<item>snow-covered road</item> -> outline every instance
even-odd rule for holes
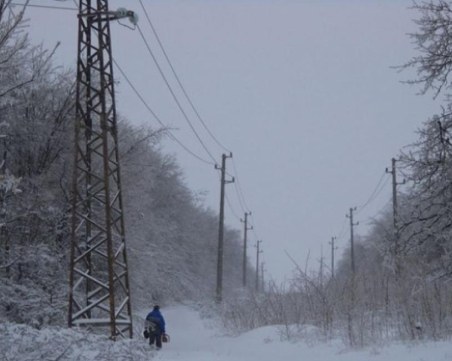
[[[339,341],[329,343],[311,342],[297,342],[281,341],[277,327],[264,327],[244,334],[239,337],[221,336],[214,327],[209,327],[199,316],[197,312],[182,306],[162,309],[167,322],[167,330],[171,337],[171,342],[165,345],[161,351],[155,353],[154,359],[164,361],[260,361],[298,361],[302,360],[315,361],[437,361],[452,360],[452,348],[449,343],[444,342],[413,344],[399,344],[383,347],[360,350],[349,350]]]

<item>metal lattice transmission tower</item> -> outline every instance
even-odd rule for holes
[[[75,155],[73,181],[69,306],[68,322],[69,327],[76,326],[100,327],[110,330],[111,338],[133,336],[131,304],[124,224],[124,212],[121,191],[120,171],[112,60],[112,54],[110,34],[110,20],[126,17],[132,18],[135,14],[122,10],[111,12],[108,8],[108,0],[79,0],[79,18],[75,136]]]

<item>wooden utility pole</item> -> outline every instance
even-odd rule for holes
[[[336,238],[334,235],[331,239],[331,242],[329,242],[331,245],[331,272],[332,278],[334,278],[335,266],[334,262],[335,260],[335,249],[336,251],[337,247],[335,247],[335,242]]]
[[[398,213],[397,190],[397,186],[405,183],[405,181],[398,183],[397,180],[396,163],[396,159],[392,157],[392,166],[390,171],[387,167],[385,172],[392,175],[392,190],[393,212],[394,246],[393,257],[394,255],[395,269],[396,275],[398,275],[400,271],[399,254],[399,238]]]
[[[262,241],[263,240],[258,240],[256,246],[257,251],[256,254],[256,279],[255,284],[256,292],[260,291],[259,290],[259,254],[263,252],[264,251],[260,250],[260,244]]]
[[[112,53],[110,31],[110,21],[128,17],[132,21],[136,20],[135,13],[126,10],[110,11],[107,0],[79,0],[79,19],[76,97],[75,138],[72,195],[71,248],[70,259],[68,326],[104,327],[110,329],[110,338],[114,340],[119,336],[133,336],[131,301],[126,246],[118,144],[118,134],[116,116]]]
[[[261,262],[261,292],[264,292],[265,290],[264,273],[265,269],[264,271],[264,266],[265,262]]]
[[[355,266],[354,243],[354,226],[359,224],[358,222],[356,223],[353,222],[353,213],[356,209],[356,207],[353,208],[350,208],[349,213],[350,214],[345,216],[350,219],[350,240],[351,246],[350,244],[351,254],[351,275],[350,280],[351,278],[350,291],[350,303],[349,308],[347,314],[348,326],[348,330],[349,338],[351,345],[355,345],[355,337],[353,327],[353,312],[355,305],[355,291],[356,271]]]
[[[244,234],[243,255],[243,268],[242,273],[243,271],[243,277],[242,281],[243,283],[243,287],[245,288],[247,284],[247,234],[248,230],[252,230],[253,228],[252,226],[248,228],[248,216],[251,215],[251,212],[245,212],[244,215],[244,219],[240,221],[244,223]]]
[[[351,253],[351,266],[352,274],[355,275],[355,270],[356,272],[355,265],[354,244],[354,226],[358,225],[359,223],[360,222],[354,223],[353,220],[353,212],[356,211],[356,207],[352,208],[350,208],[349,213],[350,214],[345,216],[350,219],[350,233]]]
[[[230,153],[229,157],[225,154],[222,155],[222,164],[220,168],[215,164],[215,168],[221,170],[221,182],[220,201],[219,224],[218,248],[217,265],[217,273],[216,296],[216,300],[218,303],[222,303],[223,281],[223,255],[224,251],[223,247],[224,239],[224,211],[225,189],[225,185],[229,183],[234,183],[234,178],[228,181],[225,179],[226,171],[226,158],[232,158],[232,153]]]

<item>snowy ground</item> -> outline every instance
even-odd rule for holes
[[[208,327],[199,317],[197,313],[187,308],[176,307],[163,310],[168,325],[167,330],[171,337],[171,343],[164,345],[164,349],[156,353],[156,360],[169,361],[183,360],[188,361],[271,361],[279,360],[290,361],[368,361],[437,361],[452,360],[452,348],[450,342],[423,343],[406,345],[398,344],[378,349],[374,348],[362,350],[347,350],[341,341],[326,343],[318,342],[313,338],[314,334],[308,331],[306,335],[307,339],[296,343],[281,340],[279,327],[265,327],[243,334],[239,337],[220,336],[217,329]]]
[[[281,340],[279,327],[264,327],[235,337],[223,336],[217,327],[209,326],[208,322],[201,320],[197,312],[187,307],[178,306],[162,309],[167,322],[167,330],[171,337],[171,342],[165,345],[161,351],[151,350],[141,335],[142,325],[135,323],[136,339],[111,342],[104,337],[94,336],[88,333],[62,328],[50,328],[38,331],[27,326],[7,323],[0,324],[0,361],[69,360],[86,361],[97,360],[121,360],[138,361],[145,360],[168,361],[273,361],[277,360],[292,361],[439,361],[452,360],[452,348],[449,342],[429,342],[413,344],[397,344],[389,346],[362,350],[349,350],[339,341],[325,343],[318,341],[313,329],[306,329],[300,342],[293,342]],[[139,316],[145,317],[145,310]]]

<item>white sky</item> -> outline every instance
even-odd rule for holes
[[[402,148],[416,139],[415,130],[430,116],[439,110],[440,101],[432,101],[432,94],[417,96],[418,89],[401,84],[401,80],[413,79],[414,71],[399,73],[390,67],[402,64],[416,53],[407,34],[416,30],[412,19],[419,15],[408,7],[412,4],[409,0],[373,1],[331,0],[327,1],[263,0],[220,1],[198,0],[144,0],[152,20],[180,78],[209,128],[234,155],[234,161],[246,202],[253,214],[254,232],[250,233],[252,246],[258,237],[263,240],[265,266],[272,277],[280,281],[289,276],[293,267],[285,250],[303,266],[309,253],[311,267],[317,267],[321,246],[328,261],[330,256],[328,242],[332,236],[340,236],[336,244],[344,249],[349,238],[345,215],[350,207],[365,204],[392,159]],[[112,29],[114,57],[154,110],[182,142],[205,159],[209,159],[183,119],[158,73],[138,32],[113,24]],[[28,12],[33,42],[43,41],[49,47],[61,40],[57,61],[72,67],[75,63],[77,29],[76,12],[30,8]],[[164,151],[175,154],[186,175],[186,181],[192,190],[206,191],[205,204],[217,211],[219,204],[219,176],[212,166],[200,162],[182,150],[178,145],[169,141],[164,144]],[[137,124],[158,125],[116,71],[118,111]],[[137,0],[110,1],[110,8],[127,7],[138,12],[140,25],[176,90],[176,84],[163,59]],[[355,229],[357,234],[365,234],[369,218],[376,216],[391,197],[390,179],[375,201],[355,216],[361,224]],[[202,128],[177,89],[178,95],[207,146],[219,164],[223,151]],[[227,185],[227,194],[237,216],[244,217],[233,185]],[[241,229],[242,225],[228,206],[225,219],[228,225]],[[72,1],[36,0],[30,3],[75,7]],[[228,159],[228,172],[237,174]]]

